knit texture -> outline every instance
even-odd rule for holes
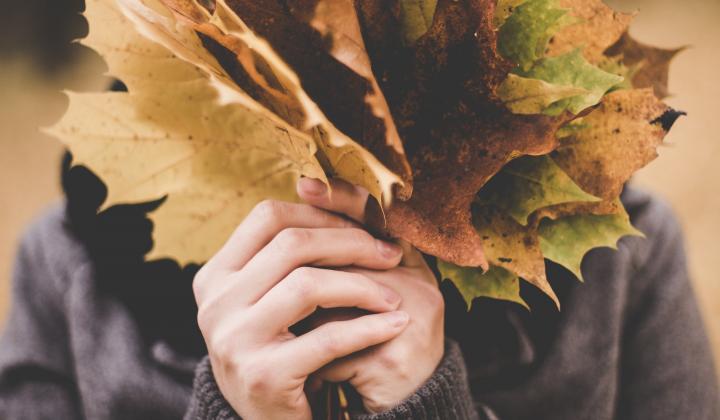
[[[710,348],[688,277],[680,229],[666,205],[642,193],[630,191],[622,197],[635,225],[647,238],[624,238],[617,250],[601,249],[590,252],[583,263],[584,285],[559,266],[548,264],[548,276],[563,305],[559,313],[547,296],[523,283],[521,293],[533,309],[531,313],[517,304],[478,298],[469,313],[459,292],[448,282],[441,284],[446,302],[446,354],[434,375],[406,400],[384,414],[354,414],[357,419],[530,419],[715,420],[720,418],[717,382]],[[191,350],[198,337],[189,284],[160,273],[190,274],[167,261],[141,263],[131,270],[124,261],[109,258],[119,252],[116,238],[97,234],[92,246],[78,236],[64,207],[57,207],[41,218],[23,238],[14,271],[11,311],[0,342],[0,419],[106,420],[111,419],[234,419],[238,418],[220,393],[203,352]],[[111,226],[121,238],[133,239],[128,224],[109,223],[109,211],[85,231],[97,232],[96,226]],[[114,214],[129,213],[142,229],[149,229],[143,215],[120,207]],[[138,256],[148,249],[146,243],[133,255]]]

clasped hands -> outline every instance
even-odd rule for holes
[[[341,181],[331,181],[332,194],[320,180],[300,179],[297,192],[305,204],[269,201],[258,204],[236,230],[223,247],[197,274],[193,284],[198,307],[198,322],[206,343],[215,379],[223,395],[243,419],[308,419],[312,417],[309,395],[319,381],[349,382],[362,398],[366,410],[377,413],[390,409],[412,394],[431,376],[442,358],[444,346],[443,301],[432,272],[417,251],[375,238],[362,227],[368,195],[366,191]],[[331,317],[314,321],[312,329],[300,335],[291,333],[291,327],[316,312],[320,308],[358,308],[365,311],[351,317]]]

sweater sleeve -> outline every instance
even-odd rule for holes
[[[82,419],[79,407],[78,393],[75,385],[67,338],[64,313],[62,307],[62,296],[57,289],[56,274],[49,265],[40,244],[41,240],[36,233],[27,236],[20,248],[13,275],[11,310],[0,343],[0,419]]]
[[[464,360],[459,347],[456,343],[448,340],[444,357],[433,376],[411,396],[394,408],[386,412],[375,414],[353,414],[353,420],[429,419],[482,420],[492,420],[497,419],[490,410],[482,406],[475,406],[469,388]],[[199,363],[196,373],[192,398],[185,420],[240,420],[240,417],[236,414],[222,395],[215,381],[209,361],[207,357]]]
[[[655,203],[648,213],[648,220],[638,220],[637,224],[653,244],[642,258],[641,265],[629,286],[629,300],[623,337],[621,361],[620,396],[617,417],[624,419],[673,419],[690,418],[699,420],[720,418],[717,381],[710,347],[688,275],[681,231],[667,206]]]
[[[223,396],[214,378],[211,365],[207,355],[198,365],[196,370],[191,399],[189,408],[184,418],[186,420],[241,420],[234,410]]]
[[[458,344],[448,339],[446,341],[445,354],[434,375],[412,395],[395,407],[388,411],[376,414],[361,414],[352,416],[356,420],[389,420],[412,419],[492,420],[497,419],[488,408],[474,402],[470,390],[464,358]]]

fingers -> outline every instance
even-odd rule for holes
[[[358,308],[373,312],[384,312],[396,310],[401,300],[401,296],[391,288],[374,281],[364,275],[324,269],[302,267],[295,270],[286,278],[275,286],[256,303],[251,311],[257,315],[253,318],[261,325],[266,326],[268,334],[274,335],[307,317],[319,308]]]
[[[376,270],[386,270],[396,267],[402,259],[402,249],[397,245],[376,239],[364,230],[355,228],[340,228],[306,229],[290,228],[281,232],[264,248],[253,257],[237,275],[243,283],[243,291],[251,302],[257,301],[282,279],[298,267],[307,266],[333,267],[356,266]]]
[[[307,205],[284,202],[272,200],[266,200],[257,205],[238,227],[218,253],[208,262],[207,266],[228,271],[236,271],[243,267],[250,259],[254,255],[268,243],[281,231],[289,227],[310,228],[344,228],[356,226],[355,224],[335,214]]]
[[[310,332],[283,344],[278,350],[278,360],[288,361],[288,365],[283,368],[293,373],[296,377],[303,378],[318,370],[334,360],[390,340],[400,334],[406,327],[409,321],[407,313],[399,311],[377,314],[373,314],[346,321],[327,323]],[[300,359],[304,363],[297,363]]]
[[[330,179],[331,191],[319,180],[308,178],[301,178],[298,183],[297,187],[297,191],[301,199],[310,205],[336,213],[342,214],[362,224],[365,219],[365,209],[369,194],[366,190],[360,187],[354,186],[344,181],[337,179]]]

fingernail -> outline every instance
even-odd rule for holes
[[[387,242],[381,240],[377,240],[376,242],[378,250],[382,256],[388,259],[393,259],[397,257],[402,253],[402,249],[398,245]]]
[[[327,189],[326,185],[321,181],[316,179],[310,178],[301,178],[298,183],[302,192],[308,195],[315,196],[321,196],[325,194]]]
[[[409,316],[406,312],[402,311],[396,311],[394,312],[388,313],[387,317],[390,324],[394,327],[401,327],[407,324],[409,320]]]
[[[388,287],[383,286],[383,291],[384,297],[387,303],[394,306],[395,305],[399,303],[401,299],[401,297],[397,292],[392,289]]]

